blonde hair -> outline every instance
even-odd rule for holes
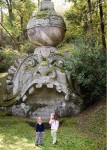
[[[38,116],[37,121],[41,121],[42,123],[42,119],[43,118],[39,117]]]

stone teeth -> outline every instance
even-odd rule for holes
[[[50,83],[48,84],[47,85],[48,88],[53,88],[53,84]]]
[[[42,84],[40,83],[38,84],[36,84],[36,88],[41,88],[42,86]]]
[[[22,99],[23,102],[26,101],[27,97],[25,94]]]
[[[29,94],[33,94],[35,90],[34,87],[31,87],[29,90]]]
[[[19,96],[17,96],[16,99],[16,101],[19,101],[21,97]]]
[[[60,94],[62,90],[61,87],[61,86],[56,86],[56,89]]]
[[[70,97],[68,94],[66,95],[65,96],[65,101],[69,101]]]

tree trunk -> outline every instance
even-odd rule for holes
[[[88,2],[89,15],[89,28],[90,38],[92,41],[93,35],[93,31],[92,18],[92,7],[91,0],[86,1]]]
[[[1,37],[0,43],[0,47],[3,47],[3,30],[1,26],[0,31],[0,39]],[[2,24],[3,22],[3,14],[2,7],[1,5],[0,12],[1,19],[0,20]]]
[[[39,9],[40,0],[38,0],[38,7]]]
[[[19,38],[19,42],[20,40],[21,38],[21,40],[23,44],[26,37],[26,29],[24,27],[24,18],[21,14],[20,18],[20,22],[21,32],[21,37]],[[20,1],[24,3],[26,1],[22,0]]]
[[[13,12],[12,7],[12,0],[6,0],[7,10],[8,8],[9,17],[10,25],[13,26],[13,23],[12,22],[14,18],[13,15],[13,14],[12,10]]]
[[[19,51],[19,46],[15,39],[4,26],[0,21],[0,24],[10,37],[12,39],[13,43],[13,45],[14,49]]]
[[[13,22],[12,24],[13,19],[12,8],[10,6],[9,11],[9,18],[11,26],[13,26]]]
[[[105,28],[104,24],[103,11],[102,4],[102,0],[99,0],[99,4],[100,16],[100,23],[101,27],[102,39],[102,45],[104,50],[106,50],[106,46],[105,33]]]
[[[21,31],[21,38],[23,42],[24,40],[24,33],[23,29],[24,31],[23,26],[23,16],[21,16],[20,19]]]

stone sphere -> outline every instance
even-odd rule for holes
[[[55,14],[53,15],[54,14],[49,14],[43,19],[38,19],[35,17],[31,18],[28,23],[27,26],[27,30],[28,36],[31,42],[35,44],[35,45],[42,46],[57,46],[63,39],[65,35],[66,27],[66,26],[62,17]]]

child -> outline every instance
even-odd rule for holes
[[[38,143],[40,139],[40,145],[42,145],[42,141],[44,129],[44,123],[42,122],[42,118],[40,117],[37,118],[36,131],[36,136],[35,145],[38,146]]]
[[[53,139],[53,144],[56,144],[57,140],[57,133],[59,125],[59,120],[58,122],[57,117],[54,112],[53,114],[52,112],[49,123],[51,126],[51,135]]]

